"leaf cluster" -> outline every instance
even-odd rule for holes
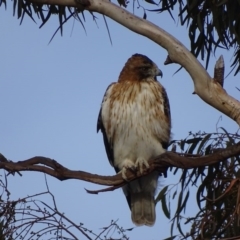
[[[180,177],[178,184],[166,186],[157,197],[157,201],[161,202],[163,211],[166,217],[170,219],[170,213],[174,206],[174,198],[177,206],[174,215],[171,220],[171,240],[178,236],[173,236],[176,226],[179,232],[178,238],[183,239],[235,239],[236,235],[240,239],[240,158],[237,156],[211,166],[183,170],[177,169],[172,169],[173,173]],[[190,154],[207,155],[222,148],[233,145],[240,140],[238,133],[232,134],[228,133],[225,129],[221,128],[218,133],[203,133],[199,132],[195,134],[190,132],[188,138],[178,141],[171,141],[185,154]],[[190,225],[190,231],[186,232],[182,229],[184,225]],[[196,197],[195,203],[190,197],[190,193],[194,193]],[[193,210],[189,211],[190,207]]]
[[[31,17],[29,18],[36,23],[36,18],[40,20],[41,22],[39,28],[41,28],[54,16],[58,16],[59,26],[55,31],[50,41],[50,43],[56,34],[56,33],[60,31],[60,34],[63,35],[63,28],[64,24],[68,22],[68,20],[73,18],[79,22],[85,31],[86,31],[84,24],[85,20],[84,12],[80,9],[67,6],[57,5],[51,5],[32,3],[26,0],[14,0],[12,1],[13,5],[13,16],[17,16],[18,19],[20,19],[20,23],[21,25],[23,21],[25,16]],[[5,6],[6,9],[7,7],[7,0],[0,0],[0,7]],[[90,13],[93,17],[94,22],[96,18],[93,13]]]
[[[221,48],[229,50],[230,49],[234,49],[234,59],[232,63],[232,71],[235,67],[235,76],[240,70],[240,18],[239,14],[240,10],[240,1],[216,0],[215,1],[209,0],[160,0],[160,4],[161,8],[150,10],[160,13],[167,10],[171,17],[175,14],[174,7],[179,7],[178,16],[180,20],[180,24],[188,26],[188,31],[191,51],[196,57],[200,56],[202,60],[205,60],[206,68],[208,67],[210,57],[212,53],[215,53],[216,49]]]

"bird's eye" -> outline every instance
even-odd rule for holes
[[[140,70],[145,71],[147,71],[148,68],[146,67],[140,67]]]

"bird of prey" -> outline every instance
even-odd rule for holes
[[[165,152],[170,140],[171,122],[169,102],[165,89],[157,80],[156,76],[162,76],[162,72],[152,60],[145,56],[140,54],[135,54],[128,59],[119,76],[118,82],[110,84],[105,93],[98,118],[97,127],[97,131],[101,130],[108,158],[117,173],[121,171],[123,178],[127,180],[126,175],[126,169],[138,169],[142,171],[144,167],[149,167],[148,160]],[[129,183],[122,188],[125,195],[131,211],[132,222],[138,226],[145,225],[150,226],[154,225],[156,217],[155,208],[155,201],[154,199],[159,173],[155,171]]]

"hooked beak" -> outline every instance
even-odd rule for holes
[[[157,72],[156,76],[161,76],[162,79],[163,75],[162,71],[158,68],[157,67]]]

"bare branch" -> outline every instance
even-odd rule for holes
[[[93,12],[97,12],[107,16],[118,23],[133,31],[150,39],[167,50],[170,59],[175,63],[177,63],[184,67],[191,77],[194,84],[194,92],[203,100],[210,105],[217,109],[231,118],[240,125],[240,102],[227,94],[227,92],[211,77],[200,63],[185,47],[182,43],[165,31],[156,25],[144,19],[138,17],[108,0],[89,0],[89,6],[87,6],[83,9]],[[38,4],[61,5],[68,6],[82,9],[83,5],[79,4],[74,0],[28,0],[29,2],[40,3]]]
[[[116,221],[111,221],[110,225],[105,227],[99,231],[95,232],[86,227],[83,223],[75,223],[58,209],[54,195],[50,191],[46,180],[47,191],[39,193],[15,200],[10,200],[7,188],[7,183],[1,180],[0,183],[4,190],[1,196],[0,208],[1,216],[1,239],[19,239],[23,240],[38,239],[59,239],[72,240],[83,239],[78,236],[80,235],[89,240],[98,239],[111,239],[112,234],[119,237],[113,239],[129,239],[126,235],[126,230],[118,225]],[[45,196],[50,196],[50,202],[47,203],[40,199],[45,199]]]
[[[89,192],[93,193],[97,193],[103,191],[111,191],[120,187],[121,187],[127,183],[122,177],[120,173],[114,176],[102,176],[95,174],[88,173],[83,171],[79,171],[71,170],[63,166],[54,160],[49,158],[37,156],[23,161],[14,162],[10,161],[6,162],[4,156],[0,153],[0,169],[4,169],[11,172],[34,171],[45,173],[58,179],[62,181],[70,179],[76,179],[85,181],[101,185],[110,186],[112,187],[104,190],[96,191]],[[229,147],[225,149],[217,150],[212,154],[200,157],[186,157],[176,153],[168,151],[149,161],[149,168],[145,169],[142,175],[139,171],[133,172],[130,170],[127,171],[127,177],[130,182],[135,179],[148,174],[153,171],[157,171],[161,174],[165,174],[168,167],[176,167],[184,169],[188,169],[212,165],[219,162],[240,154],[240,142],[235,145]]]

